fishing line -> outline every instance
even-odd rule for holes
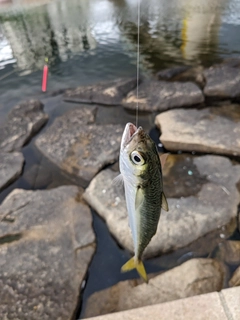
[[[140,39],[140,1],[142,0],[137,0],[137,10],[138,14],[137,21],[137,97],[136,114],[136,127],[138,127],[138,104],[139,86],[139,69],[140,51],[139,45]]]

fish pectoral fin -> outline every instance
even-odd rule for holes
[[[169,211],[168,203],[165,196],[163,192],[162,193],[162,204],[161,205],[162,209],[166,210],[164,211]]]
[[[143,189],[140,187],[139,186],[136,193],[135,204],[135,210],[137,210],[143,202],[144,198]]]
[[[114,178],[112,182],[115,186],[121,186],[125,183],[124,182],[122,174],[120,174]]]
[[[148,283],[148,278],[146,273],[145,268],[142,261],[140,260],[136,260],[135,257],[133,257],[124,264],[121,269],[121,272],[125,272],[129,271],[133,269],[136,269],[141,278],[147,283]]]

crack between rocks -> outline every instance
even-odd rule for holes
[[[1,237],[0,238],[0,246],[6,244],[14,242],[20,240],[23,236],[23,234],[21,233],[15,233],[13,234],[7,234]]]
[[[90,247],[94,247],[95,243],[96,242],[91,242],[93,243],[89,243],[85,245],[81,245],[74,248],[74,250],[75,254],[78,250],[80,250]]]
[[[230,310],[225,299],[223,294],[221,293],[223,292],[218,292],[220,300],[224,310],[226,316],[228,320],[234,320],[234,319]]]

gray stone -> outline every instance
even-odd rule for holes
[[[187,107],[201,103],[205,100],[201,90],[194,83],[188,82],[175,82],[153,81],[146,81],[139,85],[139,93],[137,99],[137,93],[136,89],[130,92],[127,96],[122,103],[125,108],[133,110],[136,110],[136,104],[138,103],[139,110],[144,111],[163,111],[174,108],[178,108],[183,106]]]
[[[150,279],[148,284],[142,284],[138,285],[134,280],[120,282],[112,287],[106,289],[95,293],[88,299],[86,310],[85,317],[90,317],[105,314],[112,312],[127,310],[144,306],[151,305],[188,297],[200,294],[221,290],[222,286],[223,273],[220,265],[215,261],[211,259],[193,259],[186,262],[181,265]]]
[[[24,162],[24,159],[22,154],[17,152],[10,153],[6,153],[0,152],[0,190],[1,190],[5,187],[6,187],[14,181],[21,175]]]
[[[155,124],[159,127],[162,133],[160,139],[166,149],[171,150],[195,151],[205,153],[212,153],[229,155],[233,156],[240,155],[240,105],[227,105],[225,106],[208,108],[201,110],[192,109],[190,110],[172,110],[158,115],[155,120]]]
[[[0,127],[0,150],[7,152],[18,150],[28,142],[41,128],[48,120],[48,115],[43,112],[43,104],[38,100],[30,100],[19,104],[12,109],[8,115],[7,121]]]
[[[159,80],[170,80],[186,71],[192,67],[189,66],[179,66],[175,67],[162,70],[157,73],[157,76]]]
[[[56,189],[45,191],[28,191],[16,189],[6,198],[0,207],[0,310],[1,318],[10,320],[21,319],[43,320],[54,319],[64,320],[73,318],[79,300],[80,288],[95,249],[94,234],[91,226],[92,220],[89,208],[78,201],[80,197],[78,188],[74,186],[63,186]]]
[[[66,91],[63,97],[65,101],[85,103],[94,103],[108,105],[119,105],[124,97],[126,96],[129,91],[135,88],[137,84],[137,80],[134,78],[132,79],[116,79],[116,80],[99,83],[94,85],[77,87],[76,89],[70,89]]]
[[[107,165],[116,161],[119,154],[120,143],[123,130],[123,127],[119,125],[100,125],[92,124],[94,118],[95,108],[89,107],[70,111],[55,120],[53,124],[41,135],[36,140],[36,145],[41,152],[51,161],[66,173],[67,173],[72,180],[78,182],[85,184],[89,182],[100,169]]]
[[[218,156],[208,156],[196,157],[185,155],[169,156],[164,169],[164,191],[168,199],[169,208],[169,212],[162,211],[156,235],[152,239],[145,252],[145,257],[150,257],[155,256],[160,253],[168,252],[187,245],[204,235],[216,229],[220,226],[226,225],[236,216],[239,199],[239,194],[236,185],[240,178],[240,165],[233,165],[229,159]],[[122,189],[112,184],[113,179],[118,173],[108,169],[101,172],[93,179],[83,195],[84,199],[90,204],[106,222],[110,231],[122,246],[133,253],[133,248],[132,239],[129,226],[125,201]]]
[[[240,286],[240,267],[238,267],[233,274],[232,278],[230,279],[229,284],[231,287],[238,286]]]
[[[205,96],[213,98],[222,99],[232,98],[236,98],[240,97],[240,69],[236,68],[226,65],[216,67],[214,66],[204,71],[204,76],[206,80],[206,85],[204,91]]]

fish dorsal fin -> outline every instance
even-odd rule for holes
[[[122,174],[120,174],[114,178],[112,182],[114,184],[112,185],[119,186],[123,186],[124,182]]]
[[[161,167],[163,168],[167,159],[167,158],[169,154],[170,153],[164,153],[166,154],[162,154],[160,157]]]
[[[143,202],[144,198],[143,189],[140,187],[139,186],[136,193],[135,204],[135,210],[136,210],[140,207]]]
[[[163,192],[162,193],[162,204],[161,205],[162,209],[166,210],[164,211],[169,211],[168,204],[165,196]]]

